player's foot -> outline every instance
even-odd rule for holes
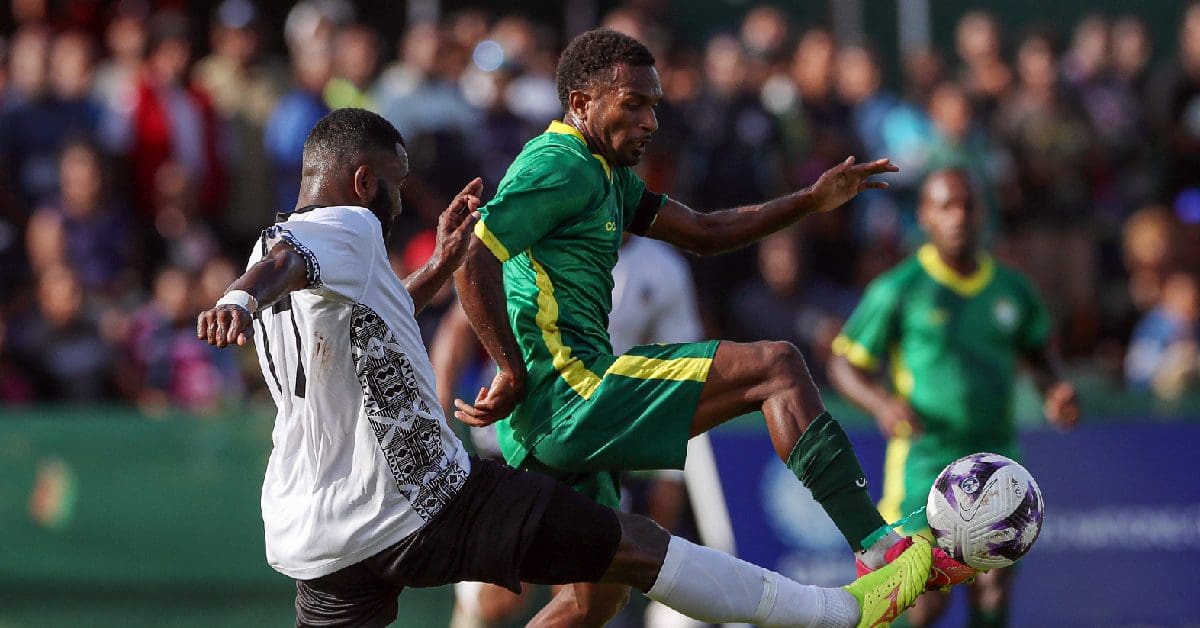
[[[925,591],[925,585],[931,571],[932,555],[929,542],[918,536],[915,540],[909,540],[908,547],[897,555],[883,567],[860,576],[857,580],[843,588],[855,598],[861,610],[858,628],[889,627],[902,611],[913,605],[918,597]]]
[[[932,566],[925,590],[945,590],[952,586],[970,581],[979,573],[974,569],[957,561],[943,550],[932,545]],[[914,537],[905,537],[884,552],[884,563],[891,563],[914,543]],[[861,578],[873,570],[859,559],[856,561],[857,575]]]

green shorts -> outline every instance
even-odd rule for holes
[[[952,462],[964,456],[982,451],[990,451],[1016,458],[1016,446],[980,446],[964,445],[952,447],[923,448],[921,441],[904,438],[894,438],[889,441],[885,455],[883,495],[879,503],[879,510],[885,521],[894,522],[927,505],[929,493],[942,470]],[[900,530],[904,535],[921,533],[929,529],[924,511],[908,520]]]
[[[619,503],[620,484],[619,471],[683,468],[693,419],[719,340],[698,343],[644,345],[632,348],[617,361],[624,367],[608,370],[590,398],[575,398],[543,432],[517,441],[507,420],[498,426],[500,447],[507,461],[515,466],[551,475],[603,505],[615,508]],[[623,368],[632,363],[638,368]]]

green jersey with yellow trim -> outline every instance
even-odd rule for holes
[[[503,264],[504,287],[510,324],[521,349],[529,375],[526,398],[516,407],[501,430],[503,438],[513,431],[522,443],[544,432],[578,400],[590,398],[605,373],[627,370],[645,372],[658,366],[651,358],[614,357],[607,330],[613,286],[612,274],[624,233],[644,211],[657,211],[666,198],[654,196],[655,207],[645,208],[645,184],[630,168],[610,168],[602,157],[590,153],[581,134],[571,126],[555,121],[546,132],[529,141],[506,172],[493,199],[481,208],[475,234]]]
[[[1049,338],[1050,322],[1046,310],[1028,280],[1018,272],[998,264],[985,254],[974,274],[962,277],[945,264],[932,246],[927,244],[911,257],[875,280],[835,341],[833,351],[863,369],[874,370],[889,361],[895,391],[907,398],[924,425],[924,432],[913,448],[931,452],[965,447],[971,450],[1011,450],[1015,443],[1014,392],[1018,356],[1042,348]]]

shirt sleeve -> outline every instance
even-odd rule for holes
[[[1019,280],[1025,302],[1017,338],[1019,348],[1025,352],[1037,351],[1042,349],[1048,344],[1052,327],[1051,321],[1048,311],[1036,290],[1023,275]]]
[[[624,230],[637,235],[644,235],[652,223],[657,214],[667,199],[666,195],[656,193],[648,190],[644,181],[634,172],[627,168],[619,170],[613,184],[620,187]]]
[[[307,289],[324,288],[356,302],[361,300],[373,267],[371,257],[376,251],[376,245],[382,246],[382,233],[377,219],[367,213],[348,208],[316,209],[309,215],[272,226],[264,234],[264,248],[268,250],[280,241],[288,242],[306,261],[308,275]]]
[[[832,348],[834,354],[844,357],[857,367],[869,371],[877,371],[890,345],[898,338],[900,291],[894,284],[881,277],[870,284],[861,302],[855,309],[834,342]]]
[[[514,172],[509,172],[502,181],[495,197],[480,209],[481,218],[476,225],[474,233],[500,261],[504,262],[542,239],[566,220],[583,212],[592,204],[600,182],[580,164],[569,158],[555,157],[547,147],[548,158],[534,160]]]

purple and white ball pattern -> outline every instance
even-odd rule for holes
[[[1011,459],[994,453],[977,453],[959,459],[949,465],[940,473],[928,497],[926,515],[937,544],[957,560],[977,569],[986,570],[1008,566],[1026,554],[1039,536],[1043,519],[1044,503],[1037,483],[1026,469]]]

